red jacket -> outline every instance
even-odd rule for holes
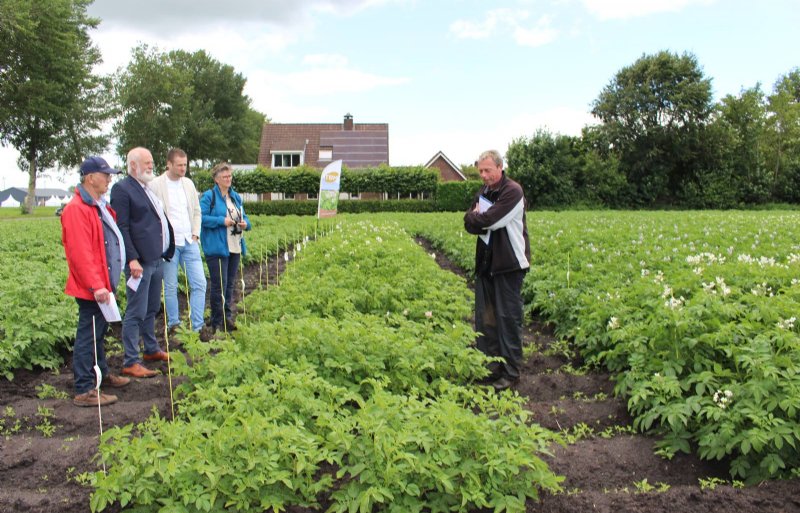
[[[69,269],[65,290],[66,294],[80,299],[94,300],[94,291],[104,288],[112,292],[107,265],[104,234],[99,207],[82,187],[78,186],[72,199],[64,209],[61,216],[62,232],[62,240]],[[110,206],[105,206],[116,221],[116,214]]]

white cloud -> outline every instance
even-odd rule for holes
[[[487,11],[483,20],[478,21],[470,20],[457,20],[450,24],[450,33],[458,39],[485,39],[498,34],[512,34],[514,41],[521,46],[538,47],[554,41],[560,33],[552,27],[552,19],[548,16],[541,16],[532,27],[525,23],[530,17],[529,11],[502,8]]]
[[[436,152],[442,150],[456,165],[471,164],[482,151],[489,149],[495,149],[505,154],[510,143],[516,138],[533,136],[537,129],[545,129],[551,133],[556,134],[579,136],[583,127],[597,122],[589,113],[567,107],[556,107],[546,111],[522,113],[508,118],[501,117],[493,124],[482,125],[480,129],[443,127],[427,128],[413,122],[408,124],[396,123],[390,124],[390,165],[420,165],[428,161]]]
[[[465,39],[484,39],[493,35],[495,31],[501,28],[516,25],[518,19],[524,19],[529,16],[528,12],[523,10],[516,10],[501,8],[487,11],[483,20],[476,21],[464,20],[456,20],[450,26],[450,31],[456,38]]]
[[[278,27],[291,28],[306,27],[313,22],[313,14],[321,12],[346,16],[354,14],[370,7],[385,3],[391,0],[240,0],[225,2],[214,0],[172,0],[168,2],[161,0],[139,0],[135,2],[123,2],[116,0],[96,0],[87,8],[88,14],[103,19],[103,24],[132,27],[136,30],[150,33],[159,36],[163,36],[175,31],[201,31],[208,25],[223,25],[235,31],[241,23],[264,23]]]
[[[533,135],[539,129],[543,129],[555,134],[579,136],[584,126],[597,124],[597,120],[587,111],[564,106],[551,108],[545,111],[530,113],[521,113],[506,120],[505,124],[509,140],[523,136],[528,137]]]
[[[114,30],[100,29],[92,34],[93,41],[102,52],[103,62],[95,71],[105,75],[129,64],[132,49],[142,43],[161,52],[180,49],[192,52],[202,49],[221,62],[231,65],[238,72],[245,72],[250,68],[259,66],[261,61],[278,55],[290,45],[297,41],[298,35],[284,30],[268,29],[260,25],[251,24],[240,26],[241,31],[235,31],[226,26],[208,27],[203,31],[177,32],[155,36],[143,37],[143,32],[122,28]]]
[[[276,70],[262,69],[249,73],[245,93],[253,100],[253,108],[264,113],[275,122],[324,122],[328,119],[338,119],[342,112],[331,112],[336,106],[328,103],[328,99],[335,99],[336,95],[352,93],[364,93],[378,88],[398,86],[410,82],[410,78],[383,76],[367,72],[351,66],[346,58],[340,55],[307,55],[302,62],[310,66],[306,69],[299,69],[295,71],[281,72]]]
[[[537,47],[545,45],[555,40],[559,36],[559,31],[551,27],[551,18],[546,15],[539,19],[534,27],[530,28],[525,28],[521,26],[517,26],[514,30],[514,38],[517,43],[522,46]]]
[[[716,0],[582,0],[584,7],[596,17],[602,20],[615,19],[627,19],[645,16],[657,13],[666,12],[678,12],[691,5],[696,4],[706,5],[714,2]]]
[[[303,59],[303,64],[314,66],[330,68],[343,68],[347,66],[348,60],[345,56],[337,54],[312,54],[310,55],[306,55]]]
[[[374,74],[350,67],[344,66],[323,66],[306,70],[292,71],[287,73],[268,71],[262,71],[248,77],[248,83],[255,87],[263,87],[272,92],[284,97],[321,96],[344,93],[359,93],[369,91],[379,87],[401,85],[409,82],[409,78],[401,77],[387,77]]]

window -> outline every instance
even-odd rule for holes
[[[284,152],[280,153],[272,153],[272,168],[291,168],[299,166],[303,163],[302,152]]]
[[[294,200],[295,198],[295,193],[285,193],[284,196],[284,200]]]
[[[307,199],[311,200],[314,199],[318,199],[318,193],[316,192],[311,192],[307,194]]]
[[[332,160],[332,147],[328,146],[329,147],[320,147],[319,154],[319,161],[328,161]]]

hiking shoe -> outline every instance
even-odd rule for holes
[[[104,375],[101,383],[101,387],[122,388],[130,383],[130,378],[125,377],[111,374]]]
[[[504,376],[498,379],[492,383],[493,388],[499,392],[511,388],[519,382],[519,378],[513,379]]]
[[[85,393],[76,395],[73,400],[73,404],[77,406],[84,407],[101,406],[109,405],[114,403],[118,400],[117,396],[109,394],[98,393],[98,391],[93,389]]]
[[[237,328],[235,323],[233,319],[229,317],[230,318],[227,318],[223,326],[227,332],[235,331]]]
[[[199,337],[201,341],[206,342],[212,339],[217,328],[209,325],[204,325],[199,331]]]

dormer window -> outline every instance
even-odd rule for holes
[[[277,169],[287,169],[297,167],[303,163],[302,152],[272,152],[272,168]]]

